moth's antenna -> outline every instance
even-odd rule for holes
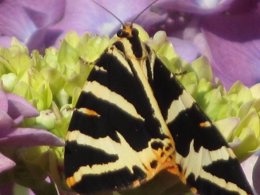
[[[155,0],[152,2],[146,7],[133,19],[131,23],[132,24],[138,19],[141,14],[142,14],[154,4],[158,1],[160,0]]]
[[[102,8],[113,16],[115,17],[113,18],[115,18],[121,23],[122,27],[124,24],[117,16],[105,7],[96,1],[94,0],[91,1],[97,5]]]

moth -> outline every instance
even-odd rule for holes
[[[179,82],[174,75],[162,62],[153,50],[145,43],[140,40],[138,30],[130,23],[125,23],[117,33],[116,41],[108,47],[95,63],[95,65],[87,79],[77,103],[70,124],[66,139],[64,163],[66,182],[69,187],[79,193],[90,193],[111,190],[119,190],[137,187],[151,179],[162,170],[166,170],[178,176],[182,182],[188,185],[193,193],[212,195],[220,194],[225,195],[242,195],[253,194],[238,161],[233,152],[212,122],[203,112]]]

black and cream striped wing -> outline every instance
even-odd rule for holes
[[[194,101],[190,94],[188,94],[174,76],[159,59],[155,56],[154,52],[147,47],[149,59],[146,64],[145,69],[146,74],[160,108],[162,114],[168,126],[175,143],[176,153],[176,163],[180,166],[180,170],[182,173],[181,179],[190,186],[193,191],[200,194],[211,195],[223,194],[224,195],[241,195],[252,194],[251,189],[246,179],[238,161],[233,152],[229,147],[224,139],[217,129]]]
[[[137,30],[130,25],[125,25],[118,33],[117,41],[105,51],[97,61],[83,89],[73,114],[66,139],[65,154],[64,160],[66,181],[68,185],[76,191],[82,193],[88,193],[105,190],[114,190],[137,186],[150,179],[161,170],[165,169],[179,176],[183,182],[188,184],[193,192],[208,195],[225,194],[243,195],[252,194],[250,187],[234,154],[211,121],[200,109],[189,94],[185,91],[175,77],[164,65],[150,48],[139,39]]]
[[[73,114],[66,139],[65,154],[65,175],[67,179],[67,184],[76,191],[84,193],[97,191],[123,189],[129,187],[134,187],[151,178],[158,172],[165,167],[174,166],[174,162],[171,159],[174,152],[174,144],[161,114],[159,108],[152,91],[142,71],[138,61],[132,59],[128,59],[114,44],[101,55],[89,76],[81,94]]]

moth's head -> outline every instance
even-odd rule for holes
[[[121,29],[117,32],[117,36],[120,38],[127,38],[138,37],[138,31],[137,29],[133,27],[133,23],[127,23],[123,25]]]

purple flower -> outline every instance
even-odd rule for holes
[[[15,162],[14,162],[3,154],[1,152],[4,149],[10,147],[24,147],[45,145],[56,146],[63,146],[63,141],[62,141],[54,135],[49,132],[45,130],[25,127],[20,127],[21,123],[24,118],[31,117],[39,115],[38,114],[37,110],[22,98],[13,94],[7,94],[0,90],[0,169],[0,173],[11,168],[15,166]]]
[[[4,155],[0,153],[0,173],[6,170],[8,170],[14,167],[15,166],[15,162],[10,159]]]

